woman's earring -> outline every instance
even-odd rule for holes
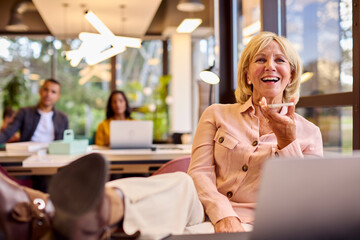
[[[250,80],[248,81],[248,85],[251,85],[252,84]]]
[[[287,85],[287,87],[291,85],[292,81],[291,80],[293,79],[290,79]]]

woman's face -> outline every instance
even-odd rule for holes
[[[259,102],[262,97],[266,97],[267,103],[278,103],[282,102],[283,92],[287,85],[291,80],[291,70],[290,65],[285,55],[282,51],[280,45],[275,41],[271,41],[266,47],[256,54],[250,63],[248,72],[247,73],[247,81],[250,81],[253,86],[253,94],[252,92],[253,102],[255,103]]]
[[[121,115],[125,113],[126,109],[126,102],[122,94],[118,93],[117,93],[112,96],[111,103],[112,110],[113,110],[115,115]]]

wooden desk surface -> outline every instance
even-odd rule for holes
[[[95,146],[93,148],[90,152],[97,152],[102,154],[110,161],[110,173],[151,173],[155,171],[163,164],[173,159],[191,154],[191,145],[158,145],[155,151],[148,149],[114,150],[115,149],[102,148]],[[0,152],[0,164],[8,171],[10,175],[16,176],[23,175],[53,175],[62,167],[86,154],[74,155],[60,155],[38,154],[28,155],[30,154],[10,154],[6,152]]]

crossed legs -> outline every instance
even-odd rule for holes
[[[182,234],[186,228],[204,222],[204,212],[191,179],[186,173],[165,174],[148,178],[133,178],[121,179],[106,183],[107,179],[108,164],[102,155],[94,153],[80,158],[62,169],[53,178],[49,186],[50,200],[48,195],[29,189],[21,187],[4,176],[0,174],[0,198],[2,205],[0,209],[0,225],[7,239],[49,239],[49,232],[54,232],[53,236],[59,236],[66,239],[100,239],[109,237],[120,225],[129,236],[141,232],[141,237],[156,239],[163,237],[169,234]],[[41,222],[47,224],[40,224],[43,228],[35,227]]]

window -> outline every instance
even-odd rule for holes
[[[320,127],[323,137],[325,151],[331,151],[335,150],[343,152],[348,152],[352,147],[353,143],[352,128],[353,120],[351,102],[341,104],[341,99],[349,96],[347,92],[352,91],[353,85],[353,60],[352,51],[353,47],[352,20],[352,0],[332,0],[328,1],[316,0],[303,1],[299,0],[286,0],[286,36],[295,46],[303,62],[303,71],[301,89],[301,97],[299,106],[307,108],[297,108],[297,112],[313,122]],[[322,104],[331,99],[333,103],[331,107]],[[311,97],[317,95],[323,99]],[[302,99],[307,99],[306,103],[302,103]],[[344,92],[344,95],[338,94]]]
[[[238,0],[238,10],[239,8],[237,19],[237,40],[238,38],[237,47],[237,63],[239,60],[242,52],[245,47],[252,37],[261,31],[261,1],[259,0],[252,1]],[[233,85],[235,90],[237,86],[236,78],[234,78],[234,83]]]
[[[129,48],[123,53],[117,56],[116,71],[117,72],[116,87],[124,91],[129,99],[130,105],[133,109],[132,117],[136,119],[141,119],[152,120],[154,124],[154,140],[158,142],[165,140],[167,140],[168,136],[170,123],[169,122],[168,99],[168,85],[170,81],[170,76],[163,76],[163,70],[162,66],[163,62],[163,42],[160,40],[152,40],[150,41],[143,41],[141,49]]]
[[[105,114],[106,103],[109,93],[109,88],[111,76],[111,71],[110,61],[106,60],[93,66],[90,66],[82,62],[77,67],[72,67],[69,62],[64,58],[64,51],[75,49],[79,48],[80,42],[78,39],[70,40],[69,39],[64,41],[55,40],[54,45],[56,49],[56,54],[53,59],[56,63],[55,78],[61,82],[62,86],[62,95],[56,107],[63,111],[68,115],[70,128],[74,130],[75,137],[82,137],[92,139],[100,121],[104,120]]]
[[[333,152],[352,153],[352,126],[353,124],[352,107],[314,107],[312,108],[298,108],[296,113],[298,113],[312,122],[316,125],[320,127],[322,135],[323,140],[324,150],[328,152]]]
[[[0,86],[2,90],[0,93],[1,113],[5,104],[17,108],[32,105],[36,105],[39,99],[38,92],[43,80],[52,77],[60,81],[62,85],[62,95],[56,107],[68,115],[70,126],[74,131],[76,137],[93,139],[98,124],[105,119],[106,104],[110,92],[111,78],[111,63],[109,59],[95,65],[90,66],[83,62],[73,68],[64,57],[64,52],[70,50],[78,48],[81,42],[77,39],[57,40],[50,36],[42,37],[32,39],[27,37],[0,37],[0,79]],[[156,128],[154,132],[159,138],[166,137],[168,129],[167,114],[167,106],[165,102],[167,86],[170,78],[162,78],[162,41],[158,40],[145,41],[140,49],[128,49],[117,57],[118,61],[116,65],[117,73],[116,88],[126,92],[130,102],[130,106],[135,108],[134,117],[154,120]],[[14,100],[10,96],[15,96]]]
[[[0,37],[0,79],[1,77],[0,86],[2,90],[0,94],[1,108],[10,106],[14,108],[19,108],[22,104],[27,103],[35,104],[38,100],[38,96],[39,82],[44,79],[50,76],[51,68],[51,57],[53,53],[52,44],[51,45],[52,38],[50,37],[43,39],[30,39],[26,37]]]
[[[250,40],[252,36],[260,32],[261,30],[261,19],[260,0],[250,1],[245,1],[239,0],[238,3],[239,12],[238,13],[238,24],[237,22],[238,30],[238,60],[242,51],[246,45]]]
[[[353,81],[352,76],[352,13],[351,0],[335,0],[325,1],[313,0],[309,1],[293,0],[288,0],[286,3],[286,27],[287,37],[295,46],[302,60],[303,64],[304,77],[301,86],[301,92],[302,96],[318,94],[332,93],[352,91],[352,85]]]

